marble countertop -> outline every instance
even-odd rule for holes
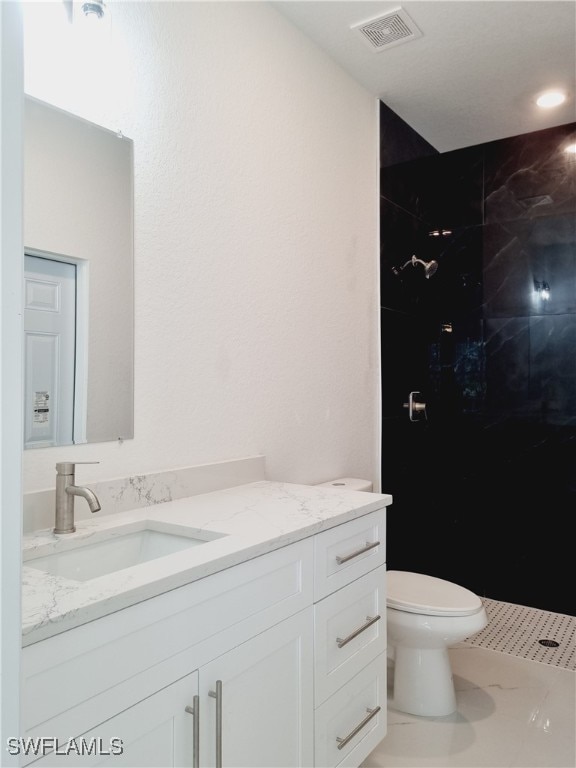
[[[393,503],[391,495],[267,481],[259,481],[227,489],[162,503],[131,511],[99,516],[77,522],[75,534],[55,535],[49,528],[23,537],[22,643],[26,646],[121,609],[297,541]],[[31,566],[30,559],[62,551],[88,539],[92,543],[121,533],[121,525],[142,523],[150,520],[159,531],[164,522],[188,532],[193,529],[210,540],[201,545],[85,581],[77,581],[49,574]]]

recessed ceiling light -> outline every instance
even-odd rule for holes
[[[565,152],[572,154],[576,154],[576,143],[571,143],[565,147]]]
[[[544,108],[549,108],[553,107],[558,106],[563,103],[566,99],[566,95],[559,91],[551,90],[543,93],[537,98],[536,102],[539,107]]]

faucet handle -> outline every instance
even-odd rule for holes
[[[73,475],[75,472],[75,466],[79,464],[99,464],[99,461],[78,461],[74,462],[60,462],[56,463],[56,470],[58,474],[65,475]]]

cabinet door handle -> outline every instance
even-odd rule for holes
[[[366,542],[366,545],[360,549],[348,555],[344,556],[336,556],[336,560],[339,565],[344,563],[380,545],[380,541],[373,542]]]
[[[216,691],[210,690],[208,695],[216,699],[216,755],[215,768],[222,768],[222,680],[216,680]]]
[[[200,713],[199,696],[195,695],[193,698],[193,707],[186,706],[185,711],[193,716],[193,768],[200,768],[199,737],[199,721]]]
[[[343,749],[364,727],[382,708],[378,706],[373,709],[367,708],[368,715],[344,738],[336,737],[336,741],[338,742],[338,750]]]
[[[377,615],[373,617],[367,616],[364,624],[355,630],[349,635],[343,639],[341,638],[337,638],[336,641],[338,648],[342,648],[352,640],[381,619],[381,615]]]

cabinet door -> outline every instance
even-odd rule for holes
[[[219,750],[222,766],[238,768],[271,768],[309,766],[313,764],[313,645],[312,630],[313,616],[311,606],[200,668],[200,744],[201,766],[216,766]],[[220,724],[216,715],[221,710]]]
[[[92,766],[146,768],[192,767],[194,744],[194,716],[186,711],[186,707],[192,707],[198,687],[198,673],[194,672],[113,717],[82,736],[58,743],[57,750],[31,763],[29,768],[77,768]]]

